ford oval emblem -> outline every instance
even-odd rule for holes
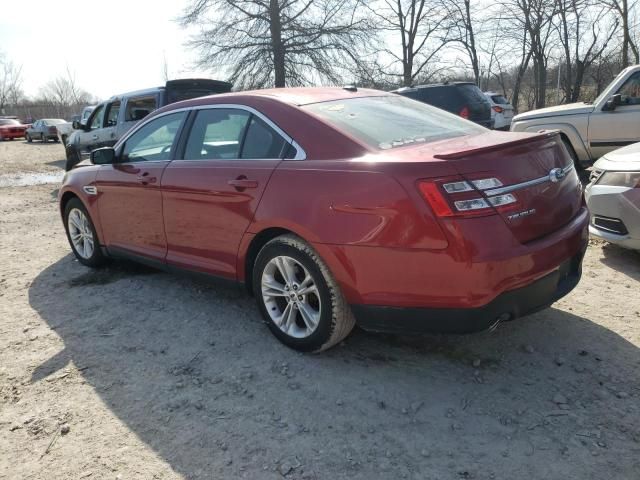
[[[549,171],[549,180],[554,183],[556,183],[560,181],[565,178],[566,174],[564,170],[561,168],[555,168]]]

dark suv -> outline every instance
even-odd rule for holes
[[[86,123],[74,122],[74,130],[69,136],[66,143],[66,153],[67,161],[65,167],[67,171],[84,159],[89,157],[92,150],[102,147],[114,146],[118,139],[139,121],[154,110],[175,102],[214,94],[230,92],[233,84],[222,81],[207,79],[180,79],[168,81],[163,86],[114,96],[94,108]]]
[[[434,106],[465,118],[488,128],[493,128],[493,121],[491,117],[491,105],[480,89],[472,82],[453,82],[449,83],[423,85],[412,87],[406,87],[395,90],[393,92]]]

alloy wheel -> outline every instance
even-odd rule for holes
[[[307,338],[316,330],[321,317],[321,301],[316,282],[307,269],[297,260],[288,256],[276,256],[265,265],[261,279],[261,292],[266,309],[271,319],[278,328],[286,334],[295,338]]]
[[[91,258],[94,252],[95,242],[93,232],[88,219],[84,212],[77,208],[72,208],[68,215],[68,229],[70,238],[74,248],[80,257],[87,259]]]

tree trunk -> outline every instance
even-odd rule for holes
[[[480,82],[480,75],[479,62],[476,48],[474,31],[472,21],[470,9],[470,0],[465,0],[465,9],[466,17],[465,22],[467,23],[466,27],[468,31],[469,39],[469,48],[470,58],[474,75],[475,82],[478,86]]]
[[[282,34],[281,13],[279,0],[270,0],[269,5],[270,25],[271,39],[273,54],[273,61],[275,81],[275,88],[282,88],[286,86],[285,63],[285,51],[282,39]]]

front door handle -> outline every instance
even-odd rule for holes
[[[145,172],[140,175],[137,178],[138,183],[145,185],[152,183],[154,183],[157,181],[156,177],[149,176],[149,172]]]
[[[249,180],[246,176],[242,175],[235,179],[227,181],[228,185],[232,186],[239,191],[241,191],[247,188],[258,188],[258,182],[254,180]]]

